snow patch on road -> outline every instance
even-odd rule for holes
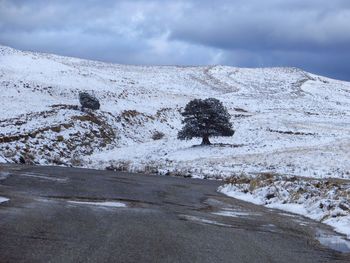
[[[344,238],[340,236],[332,235],[321,232],[319,232],[316,237],[319,242],[323,245],[328,247],[334,250],[345,253],[349,253],[350,251],[350,241],[345,239]]]
[[[191,221],[200,223],[214,225],[224,227],[231,227],[230,225],[221,223],[214,220],[211,220],[195,216],[186,215],[182,215],[181,218]]]
[[[231,217],[248,217],[257,216],[261,216],[261,214],[260,213],[248,212],[244,212],[236,210],[229,209],[225,209],[220,211],[211,213],[213,214],[222,216]]]
[[[349,215],[347,216],[330,218],[323,221],[325,223],[333,227],[337,232],[347,234],[348,239],[350,239],[350,217]]]
[[[304,215],[309,213],[308,212],[307,209],[302,205],[304,204],[296,204],[290,203],[286,204],[276,203],[270,203],[272,204],[267,204],[266,207],[282,210],[292,213],[300,215]],[[284,215],[290,216],[292,215],[285,214]],[[312,216],[309,217],[313,218]],[[318,219],[318,216],[317,217]]]
[[[118,208],[127,207],[127,205],[123,203],[119,202],[110,201],[98,202],[79,201],[68,201],[68,203],[82,205],[89,205],[105,207],[111,207]]]
[[[9,172],[0,172],[0,180],[4,180],[11,174]]]
[[[64,182],[68,181],[68,178],[59,178],[46,176],[34,173],[30,173],[26,172],[28,173],[20,173],[17,175],[22,176],[36,178],[46,180],[60,182]]]
[[[0,195],[0,204],[4,202],[5,202],[9,201],[9,199],[4,197],[1,197]]]

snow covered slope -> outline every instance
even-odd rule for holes
[[[132,66],[111,64],[52,55],[20,51],[0,45],[0,162],[24,162],[44,164],[57,164],[136,171],[144,171],[220,178],[242,173],[255,173],[265,171],[311,177],[331,177],[350,178],[350,83],[317,76],[295,68],[270,68],[252,69],[221,66],[195,67],[161,66]],[[181,126],[181,109],[192,98],[218,97],[228,108],[237,133],[233,137],[214,139],[218,144],[208,147],[192,147],[200,141],[177,141],[176,135]],[[100,99],[102,109],[93,113],[79,111],[78,106],[78,92],[83,90],[91,92]],[[166,134],[161,140],[153,140],[152,135],[158,131]]]

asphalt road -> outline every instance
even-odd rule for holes
[[[10,199],[0,204],[0,262],[154,262],[279,262],[350,262],[350,255],[338,252],[322,246],[314,238],[318,231],[331,231],[325,226],[303,218],[268,209],[227,197],[215,191],[221,182],[214,181],[132,174],[69,168],[14,166],[4,166],[0,167],[0,196]],[[122,204],[126,207],[116,207]]]

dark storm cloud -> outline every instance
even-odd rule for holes
[[[246,1],[236,5],[225,4],[216,8],[210,6],[206,9],[195,10],[196,6],[185,11],[182,18],[175,26],[172,34],[172,38],[196,42],[229,50],[239,48],[254,50],[335,50],[343,49],[344,50],[350,50],[350,28],[348,24],[350,21],[350,13],[349,4],[342,1],[310,1],[306,4],[297,0],[290,1],[286,0],[280,1]],[[207,12],[208,8],[213,11]]]
[[[125,0],[115,1],[77,0],[73,1],[63,0],[58,1],[40,0],[0,0],[0,43],[18,48],[50,52],[66,55],[123,63],[144,64],[221,64],[252,67],[267,66],[297,66],[313,72],[339,78],[350,80],[350,2],[346,0],[264,0],[220,0],[216,1],[202,0],[175,1],[157,0]]]

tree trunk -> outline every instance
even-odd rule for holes
[[[211,145],[210,140],[209,142],[209,137],[208,136],[204,136],[202,137],[202,141],[201,145]]]

